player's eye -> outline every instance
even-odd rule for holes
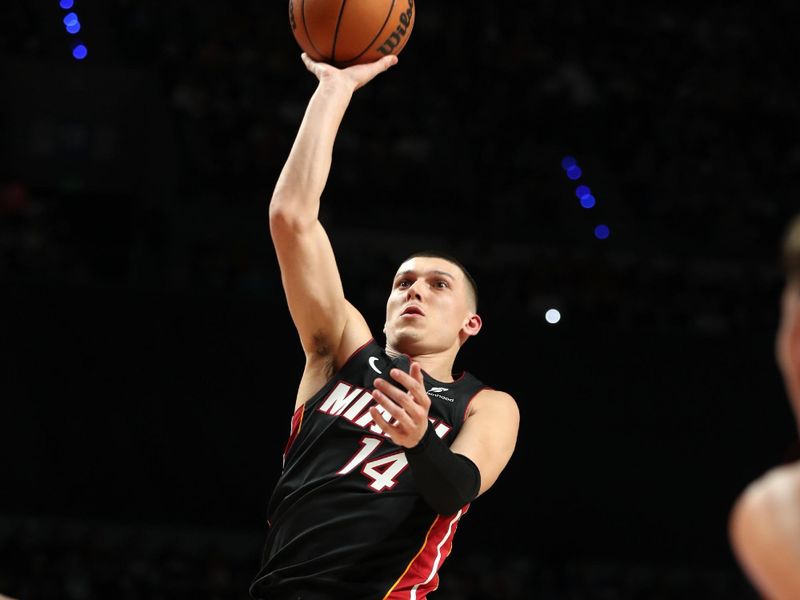
[[[439,288],[448,288],[450,283],[445,280],[441,279],[435,281],[435,286]]]

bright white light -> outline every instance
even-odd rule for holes
[[[545,313],[545,318],[549,324],[555,324],[559,322],[561,318],[561,313],[556,309],[550,309]]]

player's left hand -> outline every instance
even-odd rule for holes
[[[428,426],[428,415],[431,403],[425,389],[421,366],[413,361],[408,374],[396,368],[389,372],[390,377],[406,388],[408,392],[378,377],[374,381],[375,389],[372,393],[374,398],[392,417],[390,423],[376,407],[370,407],[370,414],[375,422],[396,444],[408,448],[416,446],[425,434]]]

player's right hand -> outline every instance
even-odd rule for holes
[[[378,75],[396,64],[398,59],[396,55],[387,55],[371,63],[359,64],[341,69],[327,63],[313,60],[303,51],[301,57],[307,69],[316,76],[320,82],[343,83],[352,91],[359,89]]]

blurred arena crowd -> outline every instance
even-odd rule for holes
[[[105,600],[112,597],[122,600],[245,600],[262,540],[259,536],[223,531],[125,525],[116,523],[37,519],[20,522],[0,521],[0,593],[12,591],[19,600]],[[476,600],[480,599],[525,600],[532,598],[544,600],[654,600],[701,598],[709,600],[756,600],[746,583],[727,570],[679,565],[628,564],[610,561],[603,563],[570,559],[555,564],[528,556],[507,557],[488,551],[472,551],[441,570],[441,587],[434,596],[442,600]]]
[[[460,12],[420,5],[413,40],[402,57],[405,69],[362,91],[343,126],[328,187],[331,207],[322,210],[348,276],[359,282],[379,262],[393,263],[391,239],[413,233],[422,243],[451,245],[473,267],[487,290],[505,282],[487,310],[514,302],[538,315],[540,304],[556,297],[573,312],[616,327],[684,327],[722,333],[768,324],[759,290],[777,285],[776,255],[781,221],[792,210],[793,175],[800,165],[800,146],[784,124],[794,116],[794,90],[786,75],[790,23],[797,20],[797,5],[787,1],[774,3],[772,11],[751,11],[747,1],[678,8],[646,3],[623,7],[547,1],[508,10],[488,2]],[[102,90],[104,72],[141,73],[166,112],[159,134],[125,148],[124,114],[110,116],[101,127],[87,116],[63,122],[27,113],[28,127],[4,149],[11,157],[0,176],[2,276],[12,281],[55,281],[272,294],[277,279],[263,219],[270,190],[289,148],[313,80],[302,66],[283,11],[253,0],[234,5],[115,0],[85,18],[92,64],[70,65],[66,37],[53,34],[59,11],[15,3],[17,27],[3,31],[2,52],[6,62],[34,60],[77,71],[95,69]],[[69,150],[118,162],[133,181],[147,166],[131,152],[152,153],[155,147],[170,147],[164,176],[117,188],[93,182],[104,162],[89,160],[44,186],[31,165]],[[578,182],[590,185],[599,202],[593,213],[579,208],[573,190]],[[359,251],[365,234],[388,240],[386,257],[374,253],[369,263]],[[582,181],[568,181],[558,164],[564,155],[576,155],[585,172]],[[611,226],[611,237],[601,244],[590,231],[599,220]],[[386,203],[398,206],[397,219],[379,217]]]

